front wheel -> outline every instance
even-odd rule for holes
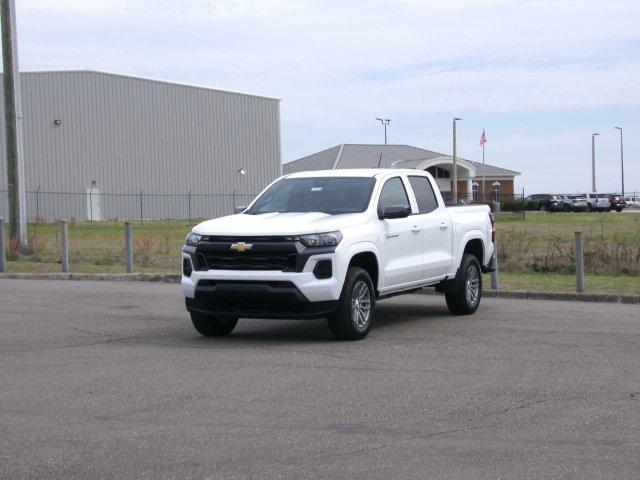
[[[200,334],[204,336],[213,337],[228,336],[236,326],[239,318],[231,317],[216,317],[195,312],[190,312],[193,325]]]
[[[366,270],[359,267],[349,267],[344,284],[336,310],[327,320],[329,327],[335,338],[345,340],[360,340],[367,336],[373,321],[373,309],[375,301],[375,291],[370,277]]]
[[[479,306],[482,294],[482,277],[480,264],[475,256],[470,254],[464,254],[456,280],[456,291],[445,293],[446,302],[449,309],[454,315],[466,315],[473,314]]]

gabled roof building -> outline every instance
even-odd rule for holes
[[[445,197],[453,190],[452,186],[453,158],[448,155],[408,145],[350,144],[341,144],[282,165],[284,174],[308,170],[345,169],[352,168],[405,168],[429,171],[433,175]],[[520,172],[464,159],[458,157],[458,191],[461,197],[469,200],[482,201],[506,199],[514,197],[514,179]]]

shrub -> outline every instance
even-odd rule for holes
[[[522,200],[506,200],[501,202],[500,207],[501,207],[501,211],[510,212],[520,212],[522,211],[524,206]]]
[[[525,210],[530,211],[535,211],[539,210],[540,205],[538,201],[530,200],[525,200]]]

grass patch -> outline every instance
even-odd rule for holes
[[[513,290],[555,292],[576,292],[576,279],[574,275],[551,273],[505,272],[500,271],[499,276],[499,286],[501,290]],[[640,295],[640,276],[615,276],[587,275],[585,279],[585,292],[592,293],[633,294]],[[490,288],[490,274],[484,274],[484,288]]]
[[[640,213],[549,213],[527,212],[524,220],[521,213],[511,214],[498,214],[497,219],[501,288],[524,290],[559,291],[575,291],[573,242],[576,229],[584,232],[586,251],[587,291],[611,293],[640,293]],[[125,273],[124,242],[124,223],[120,221],[69,223],[69,254],[71,271],[81,273]],[[185,236],[192,227],[186,220],[156,221],[132,222],[134,241],[134,270],[138,272],[161,273],[180,273],[181,251]],[[23,255],[10,245],[6,245],[9,256],[8,268],[12,272],[60,272],[60,224],[29,224],[31,254]]]

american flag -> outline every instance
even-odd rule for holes
[[[482,135],[480,139],[479,145],[482,146],[487,143],[486,135],[485,134],[485,130],[483,129]]]

